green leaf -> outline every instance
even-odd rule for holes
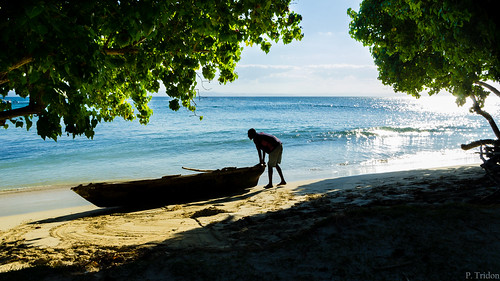
[[[196,106],[192,101],[196,94],[196,86],[201,78],[227,83],[237,79],[236,66],[241,57],[243,43],[258,44],[265,53],[270,51],[271,43],[281,40],[285,43],[301,39],[300,16],[289,9],[290,0],[259,1],[251,0],[210,0],[200,1],[69,1],[48,5],[46,1],[33,1],[20,8],[15,5],[1,6],[2,14],[9,15],[8,21],[15,24],[0,24],[0,41],[5,59],[0,60],[1,68],[8,71],[2,91],[14,91],[18,96],[30,98],[33,107],[38,109],[36,127],[37,133],[43,138],[57,139],[64,132],[68,135],[94,137],[94,129],[102,121],[113,121],[117,116],[131,121],[137,117],[141,124],[147,124],[152,113],[148,105],[149,100],[147,91],[156,92],[164,87],[171,99],[168,106],[173,110],[179,110],[181,106],[195,112]],[[33,127],[32,118],[21,113],[19,122],[25,123],[28,130]],[[7,105],[0,105],[0,111],[11,110]]]
[[[261,50],[265,52],[266,54],[269,53],[271,46],[272,46],[271,43],[267,42],[262,42],[261,45]]]
[[[44,7],[43,3],[38,6],[35,6],[26,8],[26,16],[27,14],[30,19],[37,17],[39,15],[44,11]]]
[[[27,131],[31,128],[33,123],[32,122],[30,117],[28,116],[24,116],[25,124],[26,122],[26,127]]]
[[[169,107],[171,110],[178,111],[180,108],[179,101],[178,99],[174,99],[170,101],[169,102]]]
[[[500,75],[490,75],[495,72],[498,64],[497,51],[500,39],[493,29],[486,31],[482,26],[493,26],[493,12],[486,5],[470,0],[463,1],[458,6],[453,0],[435,1],[415,1],[363,0],[358,13],[349,8],[348,14],[352,19],[349,32],[352,37],[369,47],[379,71],[379,78],[383,84],[392,86],[394,90],[404,92],[417,97],[423,92],[431,94],[448,91],[459,97],[475,95],[471,90],[474,83],[487,80],[499,81]]]

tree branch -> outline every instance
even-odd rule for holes
[[[102,52],[106,55],[119,55],[134,54],[138,53],[139,50],[135,48],[130,47],[126,47],[126,48],[115,49],[111,48],[103,48],[103,50]]]
[[[486,83],[481,81],[477,81],[476,83],[475,81],[475,84],[482,86],[486,88],[495,94],[499,97],[500,97],[500,91],[498,90],[494,87]]]
[[[147,38],[148,37],[142,37],[136,42],[126,47],[117,49],[113,48],[108,48],[108,45],[112,37],[111,35],[107,40],[103,48],[103,53],[107,55],[117,55],[134,54],[138,53],[139,50],[135,47],[139,45],[144,42]]]
[[[9,67],[7,71],[0,72],[0,84],[3,84],[9,82],[9,80],[10,79],[6,78],[7,74],[11,71],[19,68],[33,61],[34,60],[32,56],[26,56],[16,63]]]
[[[498,140],[490,139],[483,139],[485,140],[480,140],[474,141],[468,144],[462,144],[461,147],[464,150],[469,150],[476,147],[483,145],[489,144],[492,145],[496,145],[498,142]]]
[[[107,55],[117,55],[134,54],[138,53],[139,50],[134,47],[144,42],[148,38],[144,37],[142,38],[130,47],[121,48],[119,49],[107,48],[107,46],[111,37],[110,37],[106,43],[103,49],[103,53]],[[35,60],[31,55],[24,57],[15,63],[11,66],[5,71],[0,72],[0,85],[9,82],[7,75],[8,73],[25,65]]]
[[[45,104],[42,100],[43,92],[38,92],[34,95],[30,95],[30,99],[28,105],[24,107],[13,109],[2,111],[0,111],[0,126],[5,125],[6,120],[12,119],[14,118],[28,115],[39,114],[43,112],[45,108]]]
[[[13,71],[11,70],[17,69],[33,61],[34,60],[32,56],[27,56],[21,59],[21,60],[10,67],[9,66],[8,72]]]
[[[473,102],[473,108],[472,106],[473,111],[482,116],[488,121],[498,140],[499,138],[500,140],[500,131],[493,118],[490,114],[485,111],[482,110],[477,102],[476,98],[472,95],[470,96]]]
[[[6,120],[12,119],[17,117],[29,115],[38,114],[42,112],[42,107],[37,104],[31,102],[28,106],[10,110],[4,111],[0,111],[0,126],[6,125],[5,124]]]

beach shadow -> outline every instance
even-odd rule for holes
[[[459,269],[471,266],[480,267],[485,264],[494,267],[498,266],[498,252],[500,245],[496,236],[491,234],[491,229],[497,233],[500,228],[498,208],[492,209],[460,205],[443,205],[427,208],[400,205],[392,208],[362,209],[327,218],[319,223],[306,225],[309,216],[295,217],[296,207],[266,215],[261,214],[226,225],[234,235],[219,237],[223,239],[228,238],[235,242],[234,246],[219,249],[206,245],[184,249],[173,249],[168,246],[169,241],[140,252],[134,258],[127,260],[127,252],[131,248],[121,248],[109,253],[100,251],[80,264],[51,267],[43,265],[0,274],[0,280],[218,280],[462,280],[464,273]],[[185,239],[197,234],[198,230],[192,230],[175,239]],[[99,266],[98,270],[82,273],[88,264]],[[212,225],[210,229],[217,229],[217,225]],[[468,242],[463,245],[464,238]]]
[[[180,204],[185,204],[188,206],[201,206],[209,204],[220,204],[249,198],[262,192],[265,190],[241,190],[236,192],[227,192],[223,194],[219,194],[219,197],[211,198],[202,197],[192,200],[184,199],[186,200],[178,200],[164,201],[161,203],[146,204],[138,206],[130,206],[108,207],[61,216],[57,217],[34,221],[27,224],[41,224],[52,223],[67,222],[83,218],[109,215],[114,214],[124,214],[165,207]]]
[[[265,191],[265,189],[260,189],[256,190],[252,189],[250,190],[249,190],[244,193],[239,194],[235,194],[228,196],[212,199],[211,199],[204,201],[200,201],[189,203],[187,204],[190,206],[201,206],[209,204],[220,204],[235,201],[247,199],[259,194]]]
[[[121,207],[111,207],[107,208],[104,208],[87,211],[66,215],[61,216],[57,217],[34,221],[27,224],[41,224],[50,223],[65,222],[79,219],[87,217],[94,217],[103,215],[107,215],[120,212]]]
[[[108,255],[100,254],[89,256],[89,260],[100,266],[99,271],[84,274],[88,280],[142,280],[148,276],[176,276],[179,280],[202,276],[208,279],[222,279],[229,276],[233,279],[250,280],[258,279],[259,270],[264,270],[269,279],[281,280],[294,279],[281,272],[292,271],[296,274],[306,274],[303,279],[311,280],[313,275],[322,280],[332,280],[331,276],[339,276],[340,280],[355,276],[362,280],[367,276],[382,275],[378,280],[395,279],[404,270],[411,280],[422,280],[423,275],[416,274],[412,269],[417,265],[436,275],[428,280],[442,280],[443,266],[447,266],[447,260],[453,256],[457,268],[467,268],[471,262],[485,260],[485,252],[477,253],[469,249],[480,249],[488,241],[487,258],[491,265],[498,265],[497,251],[500,247],[496,234],[500,229],[498,207],[466,205],[461,202],[429,205],[426,199],[420,199],[424,205],[415,205],[416,200],[383,202],[373,201],[372,205],[361,207],[347,203],[344,210],[327,195],[297,204],[289,208],[237,219],[230,218],[181,233],[177,237],[157,243],[140,251],[131,247],[120,248]],[[36,274],[69,277],[82,270],[79,266],[68,266],[49,272],[27,269],[5,275],[14,279]],[[454,181],[453,172],[446,177],[432,175],[431,170],[426,170],[409,179],[430,184]],[[213,199],[207,202],[225,202],[254,196],[267,190],[259,189],[234,197]],[[334,179],[302,186],[304,190],[314,190],[329,183],[338,188],[339,180]],[[448,193],[443,193],[443,197],[451,197],[457,191],[456,185],[446,187]],[[457,246],[466,238],[468,247],[457,255]],[[204,236],[212,239],[195,239],[195,243],[187,247],[184,241]],[[462,273],[449,270],[450,281]],[[129,261],[126,254],[134,251],[138,255]],[[464,185],[469,185],[473,179],[467,179]],[[195,201],[195,205],[210,204]],[[477,181],[482,180],[481,175],[476,175]],[[428,178],[439,178],[436,182]],[[374,184],[368,181],[365,186]]]
[[[425,169],[409,170],[358,175],[349,176],[329,179],[320,180],[310,183],[298,186],[294,191],[297,195],[302,195],[318,193],[332,193],[340,190],[353,189],[361,189],[375,187],[385,187],[389,188],[397,186],[409,186],[421,184],[439,185],[444,184],[456,184],[453,182],[465,182],[462,177],[469,175],[473,178],[477,175],[486,175],[483,169],[478,166],[462,166],[460,167],[454,167],[435,169]]]

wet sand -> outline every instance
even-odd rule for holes
[[[79,207],[91,205],[90,203],[70,190],[70,187],[58,187],[54,188],[48,188],[33,190],[28,190],[4,192],[0,192],[0,217],[47,211],[51,210],[71,208],[72,207]]]

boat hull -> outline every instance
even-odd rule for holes
[[[252,167],[238,168],[224,168],[210,172],[187,175],[177,175],[167,176],[157,179],[141,180],[124,182],[108,183],[92,183],[85,185],[81,185],[71,188],[75,192],[88,201],[99,207],[128,206],[146,206],[185,203],[200,200],[204,200],[237,194],[249,188],[256,186],[261,175],[265,171],[265,166],[261,165],[257,165]]]

